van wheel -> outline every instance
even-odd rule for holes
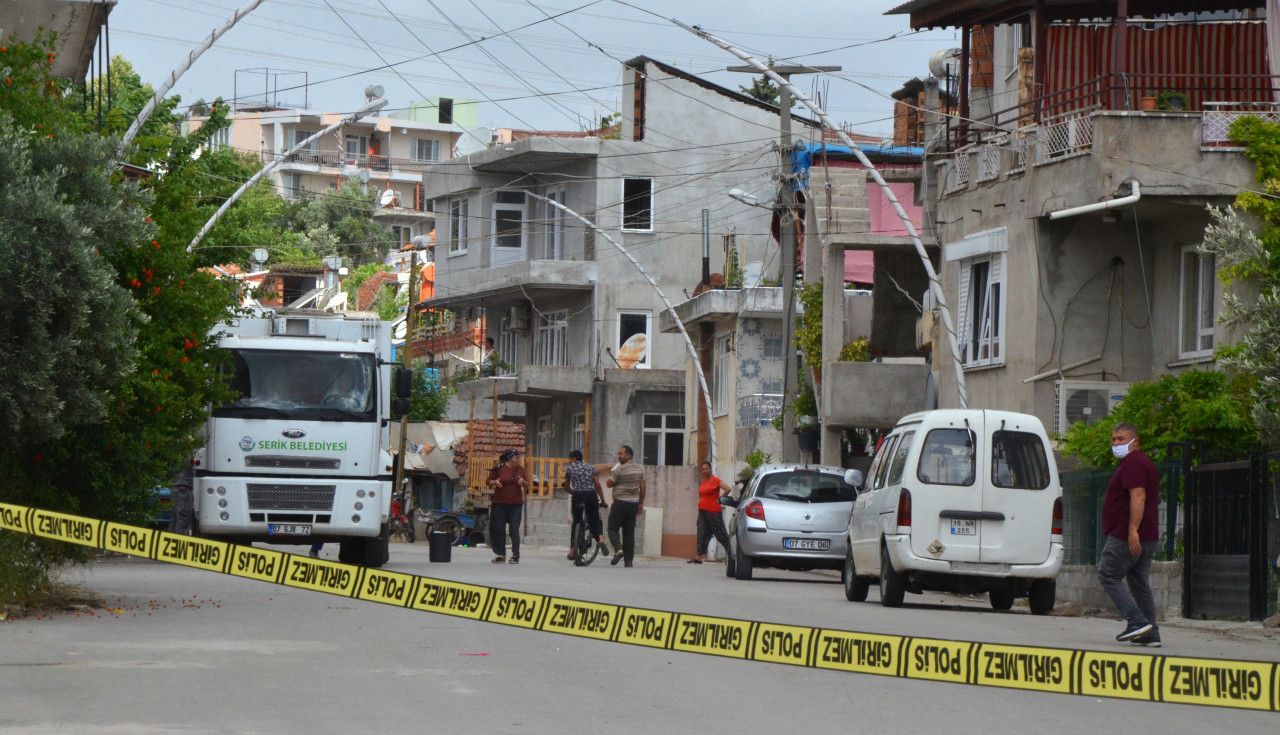
[[[1056,581],[1051,579],[1041,579],[1032,582],[1029,592],[1029,603],[1032,614],[1037,615],[1046,615],[1052,613],[1056,600]]]
[[[991,607],[995,610],[1000,611],[1007,611],[1011,609],[1015,600],[1014,591],[1005,589],[1003,590],[991,590],[989,593]]]
[[[753,560],[741,550],[741,545],[735,543],[733,556],[734,562],[734,575],[737,580],[747,581],[752,579],[753,567]]]
[[[905,593],[906,581],[904,577],[893,569],[886,547],[881,546],[881,565],[879,587],[882,607],[898,607],[902,605]]]
[[[868,596],[869,582],[866,578],[857,576],[856,568],[851,549],[846,552],[845,562],[842,571],[842,582],[847,601],[864,602]]]

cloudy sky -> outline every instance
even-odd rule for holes
[[[382,84],[393,108],[416,100],[440,96],[476,100],[480,125],[578,130],[618,106],[621,61],[643,53],[733,88],[749,81],[747,75],[723,71],[738,60],[658,17],[610,0],[317,0],[267,0],[199,60],[175,88],[185,101],[263,94],[263,67],[273,70],[265,86],[279,89],[279,103],[335,111],[353,110],[362,100],[365,85]],[[635,0],[644,9],[706,28],[752,52],[814,64],[842,64],[839,75],[799,78],[803,90],[825,92],[828,112],[862,132],[886,136],[892,131],[889,94],[906,79],[924,74],[930,53],[959,44],[954,31],[911,32],[904,16],[883,16],[896,2],[850,0],[845,2],[734,0]],[[145,80],[157,84],[206,35],[241,6],[240,0],[121,0],[111,17],[111,50],[133,62]],[[538,24],[499,38],[493,34],[541,20]],[[482,38],[489,39],[450,52],[445,50]],[[581,8],[550,21],[546,16]]]

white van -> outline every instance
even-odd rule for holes
[[[882,605],[900,607],[905,593],[930,590],[989,594],[993,609],[1008,610],[1016,597],[1027,596],[1033,614],[1047,614],[1054,608],[1055,579],[1063,560],[1062,531],[1062,489],[1047,435],[1039,419],[1025,414],[987,410],[937,410],[906,415],[880,444],[851,512],[842,578],[847,600],[865,601],[870,584],[878,580]]]

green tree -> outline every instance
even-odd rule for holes
[[[1258,436],[1250,416],[1252,380],[1248,377],[1215,370],[1189,370],[1176,374],[1167,374],[1153,381],[1133,383],[1122,401],[1104,418],[1093,424],[1078,422],[1070,426],[1062,440],[1061,448],[1065,454],[1078,457],[1088,466],[1102,467],[1114,464],[1110,448],[1110,435],[1115,424],[1121,422],[1133,423],[1138,429],[1144,451],[1158,462],[1163,458],[1169,443],[1192,441],[1204,444],[1211,455],[1236,457],[1241,452],[1255,446]]]
[[[750,86],[739,85],[739,90],[743,93],[767,104],[779,105],[779,87],[766,75],[762,74],[753,78]],[[774,59],[769,57],[768,66],[773,67]]]
[[[290,206],[285,216],[287,226],[302,235],[311,250],[321,255],[337,254],[343,257],[353,266],[382,261],[395,244],[393,234],[372,218],[378,194],[372,191],[366,192],[358,180],[346,179],[340,188],[317,195],[305,193]]]
[[[427,371],[424,362],[415,360],[413,374],[413,388],[409,420],[415,422],[444,420],[448,402],[457,393],[451,386],[443,385]]]

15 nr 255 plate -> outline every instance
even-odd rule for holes
[[[794,538],[783,538],[783,546],[785,549],[796,550],[821,551],[829,551],[831,544],[830,539]]]
[[[312,529],[311,525],[303,524],[281,524],[273,523],[268,525],[267,531],[269,535],[285,535],[300,536],[311,535]]]

